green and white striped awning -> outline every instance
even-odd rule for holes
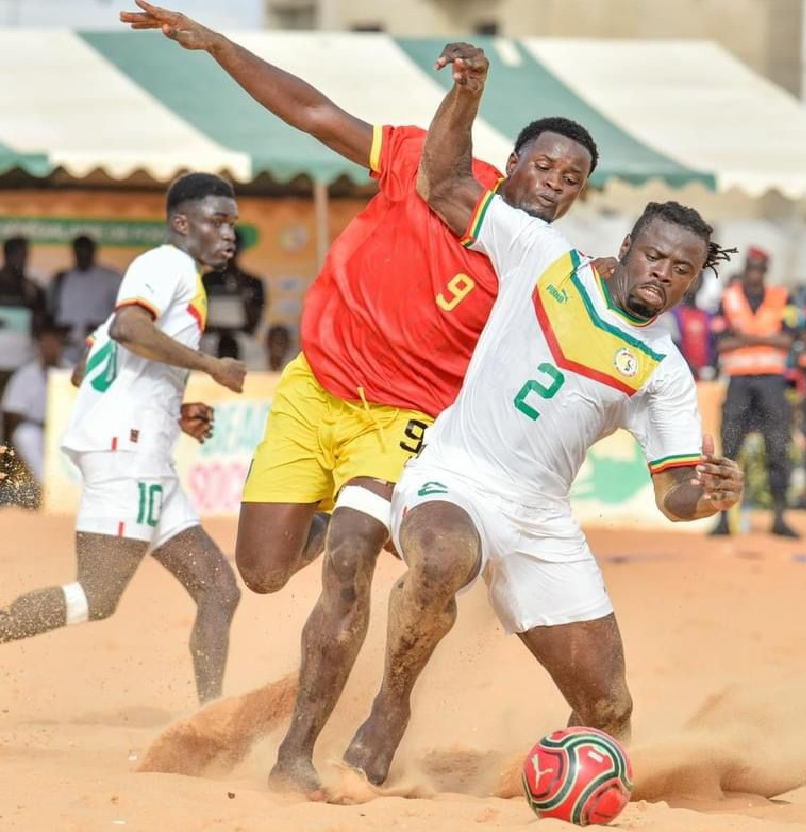
[[[754,196],[774,189],[794,199],[806,195],[806,110],[796,99],[755,74],[716,45],[706,42],[479,38],[493,63],[474,139],[476,155],[502,166],[522,125],[543,115],[566,115],[585,123],[599,144],[602,160],[593,182],[600,185],[614,178],[637,184],[658,178],[676,187],[696,180],[721,191],[737,187]],[[190,53],[156,33],[0,29],[0,172],[19,167],[38,177],[60,168],[78,179],[98,170],[120,180],[142,171],[162,182],[184,169],[224,171],[243,182],[265,172],[281,183],[302,174],[325,184],[343,176],[365,183],[367,173],[266,113],[205,54]],[[256,53],[311,82],[347,110],[373,123],[427,124],[451,79],[430,69],[444,42],[431,39],[395,39],[382,34],[249,32],[232,36]]]

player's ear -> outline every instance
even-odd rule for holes
[[[618,260],[621,261],[625,258],[630,249],[631,245],[631,236],[628,234],[624,239],[620,247],[618,255]]]
[[[169,219],[169,223],[171,230],[183,236],[187,235],[188,231],[188,220],[187,215],[177,212],[172,214]]]
[[[510,155],[507,161],[506,168],[506,175],[509,176],[512,174],[517,165],[518,159],[518,155],[513,151]]]

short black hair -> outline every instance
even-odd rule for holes
[[[214,174],[194,172],[186,174],[173,181],[168,190],[166,200],[167,214],[171,215],[182,203],[193,201],[200,201],[209,196],[217,196],[235,198],[233,187],[229,182]]]
[[[15,251],[19,251],[28,247],[29,243],[28,238],[21,236],[13,236],[6,239],[3,244],[3,253],[6,258],[15,253]]]
[[[720,262],[726,262],[730,260],[732,254],[737,252],[736,248],[724,249],[711,239],[714,229],[702,217],[696,209],[685,206],[675,201],[668,201],[663,203],[651,202],[647,204],[642,214],[636,221],[630,234],[633,241],[654,219],[658,219],[685,227],[701,238],[706,245],[707,253],[703,268],[712,268],[716,273],[716,265]]]
[[[78,235],[72,241],[72,246],[74,250],[83,247],[88,247],[94,250],[97,249],[97,243],[95,239],[87,235]]]
[[[518,135],[514,148],[514,153],[519,154],[523,147],[545,132],[552,132],[566,137],[582,145],[589,153],[591,158],[590,173],[592,174],[597,167],[599,155],[596,143],[586,128],[577,122],[564,117],[546,117],[532,122],[523,128]]]

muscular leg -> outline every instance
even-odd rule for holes
[[[351,765],[364,771],[371,783],[380,784],[385,780],[394,755],[405,731],[411,712],[410,698],[416,681],[441,639],[449,632],[456,618],[455,594],[478,574],[481,562],[481,544],[478,532],[469,515],[462,509],[450,503],[435,501],[416,506],[406,517],[401,527],[400,536],[403,553],[409,569],[394,587],[390,595],[385,668],[382,686],[373,703],[370,715],[357,732],[346,751],[345,760]]]
[[[568,725],[582,725],[600,729],[621,740],[629,741],[632,704],[626,680],[626,669],[619,629],[614,614],[591,621],[552,626],[538,626],[518,636],[548,672],[572,709]]]
[[[177,534],[153,552],[153,557],[180,581],[197,605],[197,613],[190,639],[190,650],[193,659],[198,698],[203,703],[220,696],[228,653],[230,625],[240,599],[240,593],[233,570],[216,544],[200,526],[194,526]]]
[[[279,749],[277,763],[270,774],[272,779],[281,784],[290,783],[313,795],[319,788],[319,780],[312,762],[315,742],[340,697],[366,635],[368,625],[371,582],[378,555],[388,536],[387,528],[378,520],[353,508],[337,507],[333,514],[327,536],[323,565],[321,594],[303,629],[299,688],[290,727]],[[367,478],[356,478],[348,484],[366,488],[387,499],[391,497],[391,485]]]
[[[77,563],[77,581],[86,599],[88,620],[101,620],[114,614],[121,596],[147,551],[147,544],[136,540],[101,534],[76,532]],[[67,622],[67,611],[64,590],[60,585],[25,593],[0,612],[0,642],[22,639],[64,626]]]
[[[323,551],[329,516],[325,513],[316,511],[318,503],[297,504],[293,503],[255,503],[245,502],[241,504],[236,545],[236,565],[241,576],[248,587],[256,593],[269,593],[279,591],[295,573],[314,560]]]

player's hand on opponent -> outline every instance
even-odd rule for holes
[[[711,435],[704,435],[703,440],[703,447],[701,460],[696,467],[696,478],[691,482],[702,487],[703,491],[702,499],[708,502],[715,510],[728,510],[737,503],[741,496],[744,482],[744,474],[736,462],[730,459],[716,456],[714,440]]]
[[[121,12],[119,18],[121,22],[129,23],[134,30],[160,29],[166,37],[178,42],[183,47],[190,50],[207,50],[215,37],[216,33],[181,13],[162,8],[151,4],[143,0],[134,0],[135,3],[143,12]]]
[[[611,277],[619,261],[614,257],[600,257],[593,260],[592,265],[602,278],[606,280]]]
[[[214,425],[214,409],[210,406],[200,402],[182,404],[179,422],[182,431],[203,444],[205,440],[212,437]]]
[[[458,42],[447,44],[437,59],[434,68],[439,71],[449,64],[453,65],[452,73],[455,84],[466,88],[472,92],[482,92],[489,67],[489,62],[483,50],[468,43]]]
[[[247,369],[245,363],[236,359],[228,358],[214,359],[209,374],[217,383],[233,391],[238,393],[242,392]]]

